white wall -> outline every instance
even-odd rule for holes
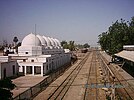
[[[9,77],[17,75],[18,71],[18,66],[16,61],[13,61],[9,62],[4,62],[0,63],[1,71],[0,69],[1,73],[1,78],[0,76],[1,79],[4,78],[4,68],[6,71],[6,77]],[[13,66],[15,66],[15,73],[13,75]]]
[[[0,62],[8,62],[9,61],[9,57],[7,56],[0,56]]]
[[[27,65],[31,66],[35,66],[34,65],[34,62],[39,63],[42,63],[44,67],[43,66],[44,70],[43,68],[43,74],[45,74],[52,70],[53,69],[55,69],[64,65],[67,63],[69,63],[71,61],[71,57],[69,51],[65,52],[63,48],[47,48],[44,46],[45,47],[41,46],[43,47],[39,46],[20,46],[18,50],[19,56],[26,56],[29,58],[25,61],[27,62],[20,61],[22,62],[18,62],[19,66],[29,66]],[[20,67],[19,70],[21,73],[22,71],[22,67]],[[32,58],[35,61],[33,62],[31,62]],[[33,55],[37,55],[36,57]],[[25,53],[28,52],[28,54]],[[48,69],[47,67],[48,65]]]
[[[40,46],[21,46],[18,48],[18,52],[19,56],[30,56],[41,55],[42,53],[42,47]],[[27,51],[28,54],[26,54]]]

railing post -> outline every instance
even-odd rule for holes
[[[32,89],[30,86],[31,96],[32,97],[33,96]]]
[[[19,100],[22,99],[20,97],[20,93],[19,96]]]
[[[40,92],[42,90],[41,83],[40,81],[39,85],[40,83]]]
[[[112,95],[111,93],[112,97],[111,95],[111,100],[115,100],[115,77],[111,77],[113,78],[112,87]]]

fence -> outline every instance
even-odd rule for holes
[[[28,100],[33,98],[39,93],[45,89],[46,89],[46,87],[58,77],[68,68],[70,67],[70,64],[67,64],[65,65],[61,67],[60,67],[52,72],[51,72],[49,76],[39,83],[32,87],[31,87],[27,90],[23,92],[14,98],[12,99],[15,100]]]

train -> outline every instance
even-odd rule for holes
[[[88,51],[88,49],[87,48],[83,48],[82,50],[81,48],[81,53],[87,53]]]

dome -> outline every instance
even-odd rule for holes
[[[45,44],[47,44],[45,40],[42,36],[38,35],[36,35],[39,39],[40,40],[42,45],[45,46],[47,45]]]
[[[47,46],[51,46],[51,42],[50,41],[47,37],[43,36],[43,37],[46,42]]]
[[[22,41],[22,46],[28,46],[26,45],[31,46],[41,46],[41,42],[38,37],[31,33],[31,34],[28,35],[24,37],[24,39]]]
[[[58,46],[61,46],[60,41],[57,39],[54,40],[56,41]]]
[[[50,40],[51,44],[51,46],[55,46],[54,43],[54,41],[49,37],[47,38]]]
[[[57,46],[56,42],[53,37],[52,39],[51,37],[51,39],[53,42],[54,46]]]
[[[56,39],[52,39],[55,41],[55,45],[58,46],[58,41],[57,43]]]

